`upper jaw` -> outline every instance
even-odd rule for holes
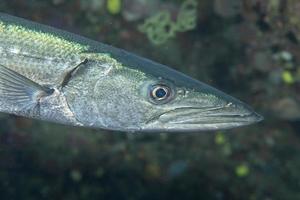
[[[247,125],[255,123],[263,120],[263,117],[252,110],[252,109],[245,105],[239,105],[227,104],[222,106],[217,106],[202,108],[204,107],[180,107],[171,109],[148,121],[145,128],[151,130],[176,131],[195,131],[212,130],[227,129]]]

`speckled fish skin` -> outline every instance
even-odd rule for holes
[[[259,121],[263,118],[253,111],[250,107],[236,99],[222,92],[172,69],[162,65],[127,52],[77,35],[8,15],[0,13],[0,65],[3,66],[0,71],[0,111],[13,114],[65,124],[72,125],[123,131],[156,132],[165,131],[192,131],[226,129],[250,124]],[[151,86],[159,84],[167,85],[171,93],[171,99],[165,103],[154,102],[149,94]],[[17,89],[12,88],[6,89],[8,84],[11,88],[11,83],[20,80],[36,89],[27,89],[24,85],[24,94],[31,94],[28,98],[20,97],[12,98],[21,87],[19,83]],[[35,92],[40,88],[50,88],[52,92]],[[64,84],[67,74],[71,75],[68,80]],[[8,80],[11,75],[13,82]]]

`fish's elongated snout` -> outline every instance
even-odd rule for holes
[[[210,130],[227,129],[247,125],[262,121],[263,117],[255,112],[251,108],[246,105],[242,104],[234,104],[230,103],[225,105],[216,107],[196,107],[192,106],[186,107],[181,107],[175,108],[164,113],[160,115],[158,119],[159,123],[164,124],[164,129],[172,131],[187,131],[185,130],[193,131]]]

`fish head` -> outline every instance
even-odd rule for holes
[[[132,63],[133,58],[131,58],[129,63],[122,62],[122,66],[114,68],[108,73],[104,75],[94,70],[99,68],[91,66],[90,70],[84,69],[86,75],[80,76],[81,80],[76,81],[76,77],[70,82],[66,89],[66,95],[71,97],[68,98],[69,104],[76,118],[80,120],[85,126],[125,131],[154,132],[183,132],[187,131],[192,132],[197,131],[227,129],[251,124],[262,120],[262,117],[251,109],[248,105],[208,85],[163,65],[144,59],[140,62],[140,58],[135,59],[137,62]],[[73,96],[79,88],[85,88],[81,94],[77,93],[76,97]],[[93,77],[96,77],[93,83]]]

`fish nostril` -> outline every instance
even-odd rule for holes
[[[230,102],[226,104],[225,107],[229,107],[233,106],[234,107],[233,103]]]

